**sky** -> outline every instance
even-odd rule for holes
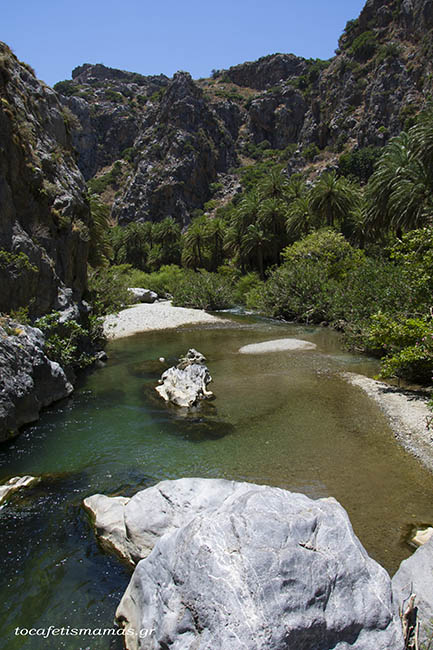
[[[67,0],[15,0],[4,3],[1,13],[0,38],[10,46],[19,59],[28,63],[34,68],[38,77],[50,85],[64,79],[70,79],[73,68],[84,63],[102,63],[108,66],[146,74],[164,74],[171,76],[178,70],[187,70],[194,78],[209,77],[212,69],[221,69],[277,52],[286,53],[291,52],[299,56],[328,59],[333,55],[340,35],[347,21],[358,16],[366,0],[220,0],[213,2],[202,0]]]

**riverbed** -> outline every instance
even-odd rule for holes
[[[3,605],[0,617],[0,649],[66,648],[70,650],[113,650],[122,647],[119,640],[65,636],[50,640],[13,634],[16,627],[55,627],[109,628],[131,572],[118,561],[100,551],[81,504],[83,497],[96,493],[129,495],[160,480],[187,476],[220,477],[278,486],[314,497],[334,496],[347,509],[355,531],[370,554],[392,573],[411,552],[404,539],[411,526],[432,520],[433,475],[398,445],[383,413],[371,399],[342,378],[341,372],[352,372],[373,376],[378,370],[376,361],[344,352],[338,333],[326,329],[295,326],[233,315],[229,323],[216,323],[159,332],[148,332],[109,343],[109,364],[85,378],[70,399],[46,411],[38,423],[26,429],[18,439],[0,447],[0,481],[19,474],[43,475],[42,483],[22,493],[0,510],[0,595]],[[153,389],[166,365],[157,360],[163,356],[170,365],[192,346],[207,356],[215,399],[188,416],[166,406]],[[317,349],[249,355],[237,353],[242,346],[290,336],[317,344]]]

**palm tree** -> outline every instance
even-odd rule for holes
[[[310,233],[317,221],[314,216],[311,205],[309,195],[305,195],[298,197],[291,202],[287,208],[286,227],[287,234],[291,241],[293,242],[302,238]]]
[[[191,266],[196,270],[199,268],[204,268],[204,257],[203,253],[205,248],[207,239],[206,218],[204,217],[198,217],[192,221],[184,235],[183,234],[184,244],[182,255],[187,266]]]
[[[283,174],[281,166],[271,169],[261,182],[258,189],[259,195],[262,200],[269,199],[283,199],[283,198],[288,186],[287,178]]]
[[[225,234],[227,229],[225,221],[220,217],[216,217],[209,220],[207,225],[206,240],[208,245],[212,252],[212,259],[211,266],[212,270],[216,270],[222,263],[224,255],[224,244]]]
[[[257,224],[250,224],[247,229],[243,239],[243,251],[247,254],[253,253],[256,255],[259,274],[261,279],[264,280],[264,253],[268,250],[272,240],[270,236],[266,234],[262,228]]]
[[[225,232],[224,243],[224,249],[230,256],[234,257],[236,262],[239,262],[241,268],[241,272],[245,274],[244,244],[244,237],[245,231],[243,227],[241,219],[235,217]]]
[[[237,209],[235,218],[239,220],[245,230],[251,223],[255,223],[258,217],[261,203],[261,198],[257,190],[253,190],[248,192],[241,201]]]
[[[274,263],[278,263],[279,257],[281,251],[287,243],[286,238],[285,221],[287,210],[287,204],[280,199],[275,198],[268,198],[263,200],[260,206],[257,224],[263,228],[264,232],[269,233],[273,243],[272,257]]]
[[[89,263],[92,267],[105,266],[109,265],[109,260],[113,254],[113,247],[111,246],[109,234],[110,222],[110,210],[108,206],[102,202],[98,195],[92,194],[89,198],[89,202],[91,214],[90,235]]]
[[[342,177],[338,177],[335,171],[323,173],[318,181],[311,191],[311,206],[314,214],[323,222],[328,226],[333,227],[337,224],[341,224],[353,208],[359,196],[353,183]]]
[[[433,126],[429,126],[433,118],[426,116],[420,124],[410,129],[409,133],[403,132],[389,142],[368,184],[367,194],[369,201],[367,220],[371,229],[375,232],[383,233],[390,229],[395,231],[399,237],[402,232],[421,227],[433,221],[433,159],[428,156],[433,154],[433,144],[430,139]],[[422,148],[424,142],[426,149]]]
[[[146,270],[147,257],[149,250],[148,238],[149,228],[146,223],[130,223],[124,228],[123,241],[118,253],[119,262],[131,264],[136,268],[142,270]]]

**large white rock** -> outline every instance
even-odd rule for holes
[[[402,612],[407,605],[409,598],[413,593],[416,596],[415,605],[418,609],[417,616],[420,623],[420,639],[421,643],[428,643],[433,637],[433,538],[424,544],[410,557],[402,562],[397,572],[392,579],[392,586],[395,599]]]
[[[170,368],[163,373],[159,381],[160,385],[155,388],[156,390],[163,399],[181,407],[190,407],[196,405],[199,400],[214,398],[213,392],[207,390],[207,386],[212,380],[208,369],[205,363],[205,357],[194,349],[190,349],[185,356],[180,358],[178,364]]]
[[[314,350],[317,346],[313,343],[306,341],[295,339],[287,338],[285,339],[278,339],[244,346],[239,349],[240,354],[261,354],[270,352],[304,350]]]
[[[21,476],[12,478],[2,485],[0,485],[0,504],[6,501],[7,498],[14,493],[22,488],[29,487],[39,482],[40,478],[32,476]]]
[[[148,289],[142,288],[137,288],[128,288],[129,293],[131,294],[135,302],[146,303],[153,303],[158,299],[158,294]]]
[[[391,582],[386,571],[370,558],[354,534],[346,512],[333,498],[312,500],[305,496],[270,487],[215,479],[188,479],[162,482],[137,494],[125,503],[112,524],[125,534],[123,545],[131,555],[147,557],[137,564],[134,574],[116,613],[117,621],[126,627],[125,641],[130,650],[170,648],[176,650],[403,650],[400,622],[392,600]],[[97,510],[99,497],[90,497],[86,503]]]

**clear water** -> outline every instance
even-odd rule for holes
[[[0,649],[66,648],[73,650],[120,649],[120,642],[99,637],[24,637],[13,634],[16,627],[110,627],[118,603],[131,575],[126,566],[100,551],[80,502],[93,493],[131,494],[162,479],[186,476],[222,477],[278,486],[317,497],[333,495],[348,511],[355,530],[370,554],[392,573],[410,552],[403,540],[409,525],[432,521],[433,476],[397,445],[382,413],[358,388],[348,385],[338,374],[343,370],[371,375],[378,371],[375,361],[343,352],[338,336],[332,331],[233,317],[230,326],[187,328],[176,331],[148,333],[110,344],[108,365],[89,376],[69,400],[45,412],[39,423],[26,429],[18,439],[0,447],[0,481],[19,474],[45,475],[40,485],[19,494],[0,511]],[[167,407],[153,390],[163,369],[157,358],[165,357],[170,364],[192,346],[207,356],[216,399],[189,417],[182,417],[176,409]],[[289,336],[316,342],[317,351],[240,355],[236,351],[245,344]]]

